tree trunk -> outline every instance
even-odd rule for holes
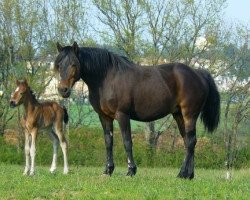
[[[154,122],[150,122],[146,123],[146,138],[148,142],[149,148],[150,148],[154,150],[156,149],[158,141],[160,135],[160,131],[156,131],[155,128],[155,122],[153,121]]]

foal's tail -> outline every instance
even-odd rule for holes
[[[67,124],[69,120],[69,116],[66,108],[63,106],[64,115],[64,119],[63,119],[65,124]]]
[[[201,120],[203,121],[205,128],[208,132],[213,132],[218,126],[220,119],[220,95],[218,91],[217,87],[210,73],[205,70],[198,70],[198,71],[207,82],[209,90],[207,98],[202,111],[201,112]]]

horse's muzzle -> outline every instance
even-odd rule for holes
[[[16,103],[14,101],[10,101],[10,107],[12,108],[16,107]]]
[[[69,88],[58,88],[58,90],[60,94],[63,98],[68,98],[69,97],[71,93],[71,89]]]

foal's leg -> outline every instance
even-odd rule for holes
[[[183,178],[187,178],[191,179],[194,178],[194,153],[196,142],[197,142],[196,137],[196,123],[197,117],[191,117],[187,116],[183,117],[182,116],[181,114],[177,115],[173,115],[178,125],[178,127],[182,136],[183,137],[186,150],[186,156],[181,168],[180,173],[179,171],[178,177]]]
[[[103,173],[105,175],[109,175],[111,176],[114,170],[113,153],[113,119],[107,118],[99,115],[100,120],[103,128],[104,134],[105,143],[106,149],[106,167]]]
[[[37,134],[37,129],[33,129],[31,133],[31,142],[30,149],[31,163],[30,174],[31,176],[35,174],[35,161],[36,149],[35,145]]]
[[[53,158],[50,170],[51,173],[54,173],[56,169],[57,165],[56,167],[57,163],[57,158],[58,148],[59,140],[57,136],[54,132],[55,131],[51,131],[50,134],[50,138],[52,139],[53,145]]]
[[[30,135],[27,130],[26,132],[25,130],[25,155],[26,159],[24,173],[23,171],[23,175],[28,175],[30,168]]]
[[[63,154],[64,162],[64,169],[63,173],[66,174],[68,174],[69,170],[68,164],[67,151],[67,142],[65,137],[62,131],[62,121],[59,125],[59,122],[55,128],[55,131],[58,137],[60,144]]]
[[[129,116],[123,113],[120,112],[116,114],[116,117],[118,121],[121,131],[123,139],[125,149],[127,154],[128,164],[128,171],[127,176],[133,176],[136,174],[137,168],[134,161],[132,149],[132,144],[131,131],[130,120]]]

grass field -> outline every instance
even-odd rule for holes
[[[233,176],[233,180],[229,181],[225,180],[225,172],[221,170],[211,170],[197,169],[195,178],[193,181],[176,179],[177,169],[161,168],[139,168],[136,176],[132,178],[123,176],[128,169],[117,167],[112,177],[104,177],[100,176],[103,168],[72,167],[70,175],[62,175],[62,168],[59,168],[56,174],[50,174],[47,167],[37,167],[37,172],[35,176],[31,177],[22,176],[22,166],[12,165],[0,165],[0,199],[49,199],[132,199],[196,199],[249,199],[250,195],[250,170],[244,170],[234,171]]]

